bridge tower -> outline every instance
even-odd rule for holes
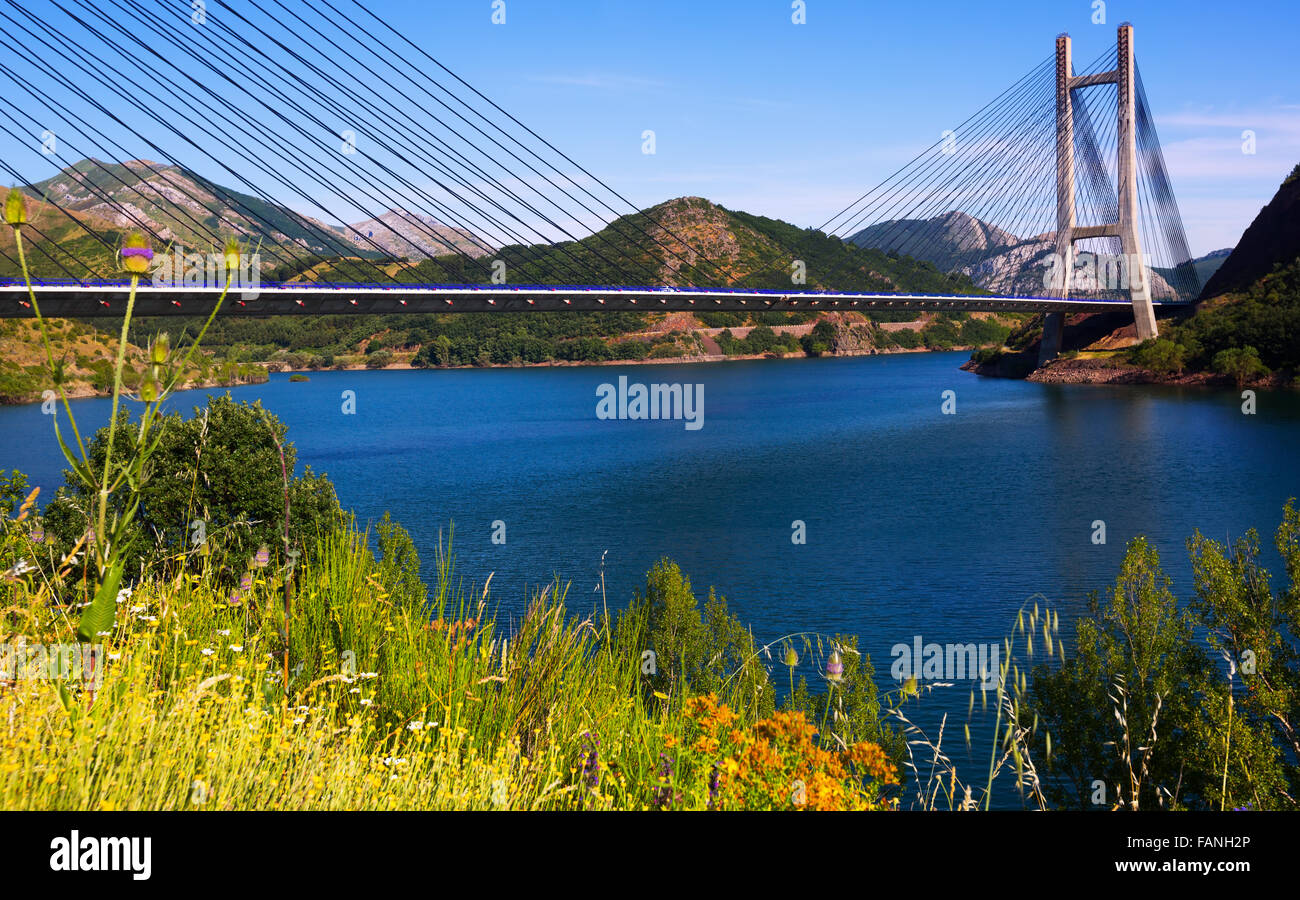
[[[1122,268],[1127,274],[1138,338],[1143,341],[1157,336],[1158,332],[1145,266],[1142,262],[1138,217],[1136,128],[1137,108],[1132,25],[1126,22],[1118,26],[1116,69],[1087,76],[1073,76],[1071,40],[1067,33],[1056,38],[1057,205],[1056,258],[1065,262],[1061,296],[1069,296],[1073,261],[1073,243],[1078,240],[1100,237],[1118,237],[1126,263]],[[1117,88],[1118,142],[1118,222],[1079,227],[1075,212],[1073,91],[1088,87],[1115,83]],[[1041,365],[1059,354],[1063,333],[1064,313],[1054,312],[1045,316],[1039,359]]]

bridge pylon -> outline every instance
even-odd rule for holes
[[[1056,37],[1056,152],[1057,206],[1056,259],[1063,264],[1062,297],[1070,297],[1075,241],[1101,237],[1118,237],[1125,262],[1120,271],[1126,272],[1138,339],[1144,341],[1157,336],[1158,329],[1140,241],[1137,149],[1136,144],[1137,122],[1136,73],[1133,52],[1133,27],[1125,21],[1117,30],[1116,69],[1083,77],[1073,75],[1071,39],[1067,33]],[[1074,126],[1073,92],[1084,88],[1115,83],[1117,90],[1118,183],[1117,187],[1118,213],[1116,222],[1084,226],[1077,225],[1075,198]],[[1038,364],[1042,365],[1060,352],[1065,313],[1052,311],[1045,316]]]

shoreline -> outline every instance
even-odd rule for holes
[[[823,354],[819,357],[812,357],[800,351],[786,354],[765,353],[761,354],[729,355],[719,354],[621,360],[553,361],[538,363],[523,363],[493,364],[486,366],[469,365],[449,366],[414,366],[407,362],[394,362],[382,367],[370,368],[363,363],[325,368],[293,368],[273,362],[249,362],[265,371],[265,378],[236,382],[228,382],[212,379],[199,383],[187,383],[177,389],[176,394],[185,391],[249,386],[268,383],[272,374],[290,375],[342,371],[457,371],[483,369],[520,369],[695,364],[712,364],[742,361],[797,359],[828,359],[883,355],[954,352],[970,352],[976,348],[961,346],[942,350],[923,348],[900,348],[857,350]],[[67,391],[68,400],[99,399],[110,397],[112,391],[98,392],[86,386]],[[17,402],[0,402],[0,406],[26,406],[43,402],[41,395]]]
[[[1176,387],[1194,387],[1209,390],[1296,390],[1300,385],[1275,373],[1237,385],[1231,377],[1209,372],[1157,373],[1134,364],[1109,358],[1076,357],[1055,359],[1024,374],[1013,374],[1014,364],[978,363],[970,359],[959,368],[978,376],[1019,380],[1040,384],[1121,386],[1126,385],[1142,385]]]

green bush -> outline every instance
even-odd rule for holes
[[[213,398],[206,409],[197,408],[188,420],[175,413],[160,417],[155,435],[159,443],[150,461],[154,475],[141,486],[140,506],[133,523],[141,552],[147,560],[192,547],[198,520],[213,548],[247,556],[264,544],[274,550],[283,547],[287,490],[290,542],[299,545],[332,528],[341,514],[332,483],[307,468],[295,477],[296,449],[285,440],[287,426],[260,406],[236,402],[228,395]],[[85,512],[93,498],[81,481],[65,471],[65,483],[45,509],[45,522],[57,548],[69,549],[91,526]],[[137,427],[124,410],[119,415],[114,456],[128,453],[135,443]],[[87,447],[93,468],[102,467],[109,435],[107,426],[96,434]],[[283,469],[278,444],[283,447]]]
[[[1186,347],[1167,338],[1160,338],[1145,342],[1134,350],[1132,358],[1135,363],[1154,372],[1161,373],[1180,373],[1186,368],[1188,353]]]
[[[1215,372],[1232,378],[1238,388],[1250,381],[1270,374],[1270,370],[1260,359],[1258,352],[1252,345],[1240,348],[1234,347],[1219,351],[1213,358],[1212,367]]]

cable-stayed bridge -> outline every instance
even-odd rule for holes
[[[43,316],[121,316],[127,303],[126,279],[116,268],[124,234],[140,233],[164,261],[177,244],[216,252],[232,234],[257,253],[252,284],[232,293],[223,313],[250,315],[480,311],[835,309],[997,310],[1046,313],[1044,350],[1052,353],[1067,313],[1132,307],[1140,338],[1156,334],[1156,307],[1189,303],[1200,292],[1134,53],[1132,27],[1120,26],[1115,47],[1076,69],[1068,36],[1058,36],[1055,52],[974,114],[818,229],[867,251],[926,260],[947,275],[950,291],[868,286],[872,257],[862,257],[862,283],[828,283],[776,237],[766,241],[755,262],[720,255],[691,224],[641,209],[356,0],[212,2],[202,12],[161,0],[58,0],[35,12],[30,4],[0,0],[0,24],[27,52],[0,59],[0,169],[31,195],[35,212],[24,229],[28,262],[40,271],[33,293]],[[136,314],[198,316],[210,310],[220,278],[194,280],[178,275],[141,282]],[[0,251],[9,282],[0,286],[0,316],[32,316],[36,309],[17,279],[16,246],[9,240]],[[30,179],[38,159],[48,179]]]

